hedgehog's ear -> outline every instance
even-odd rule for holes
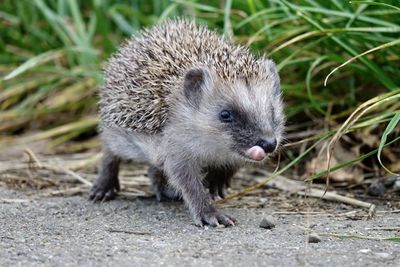
[[[212,85],[212,80],[211,75],[208,69],[203,67],[201,68],[193,68],[188,70],[185,76],[184,81],[184,94],[187,99],[192,106],[197,107],[199,106],[202,96],[205,90],[209,89]]]
[[[280,80],[276,65],[272,60],[265,58],[263,58],[263,64],[268,77],[272,80],[272,85],[273,85],[271,89],[273,90],[273,94],[277,96],[279,96],[281,93],[280,84]]]

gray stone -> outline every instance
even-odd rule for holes
[[[386,188],[383,183],[379,180],[375,182],[374,182],[369,186],[368,191],[367,190],[368,195],[373,196],[383,196],[386,191]]]
[[[268,216],[264,217],[260,223],[260,225],[259,225],[261,228],[270,229],[274,228],[276,224],[275,221],[275,219],[271,216]]]
[[[394,183],[393,187],[393,190],[396,192],[400,192],[400,179],[399,179]]]
[[[310,233],[308,237],[308,242],[311,243],[317,243],[321,242],[321,238],[316,234],[314,233]]]

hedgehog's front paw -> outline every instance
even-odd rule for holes
[[[95,201],[106,201],[111,200],[115,198],[115,191],[120,189],[119,188],[119,184],[115,185],[111,183],[103,183],[100,178],[92,187],[89,194],[89,199]]]
[[[208,225],[215,227],[219,225],[223,225],[226,227],[234,226],[237,222],[236,219],[228,215],[220,213],[220,212],[215,209],[215,208],[212,207],[206,211],[202,212],[196,216],[195,217],[195,223],[197,226],[201,226]]]

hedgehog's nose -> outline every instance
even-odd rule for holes
[[[255,145],[261,147],[264,151],[266,153],[272,153],[275,149],[277,145],[277,143],[276,139],[266,139],[268,140],[263,139],[259,139]]]

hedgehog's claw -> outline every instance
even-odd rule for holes
[[[100,187],[95,184],[90,190],[89,199],[95,202],[101,201],[102,202],[111,200],[115,198],[115,195],[114,188],[106,188]]]
[[[224,182],[222,184],[220,180],[209,185],[209,191],[211,198],[215,201],[222,199],[224,199],[226,195],[226,191],[227,187]]]
[[[235,226],[236,222],[237,223],[236,219],[231,216],[224,214],[221,213],[215,210],[215,211],[203,213],[197,218],[195,220],[196,225],[200,226],[209,225],[213,227],[220,225],[227,227]]]
[[[210,192],[211,197],[213,201],[216,201],[224,199],[226,195],[225,190],[219,191],[221,190],[217,191]]]

